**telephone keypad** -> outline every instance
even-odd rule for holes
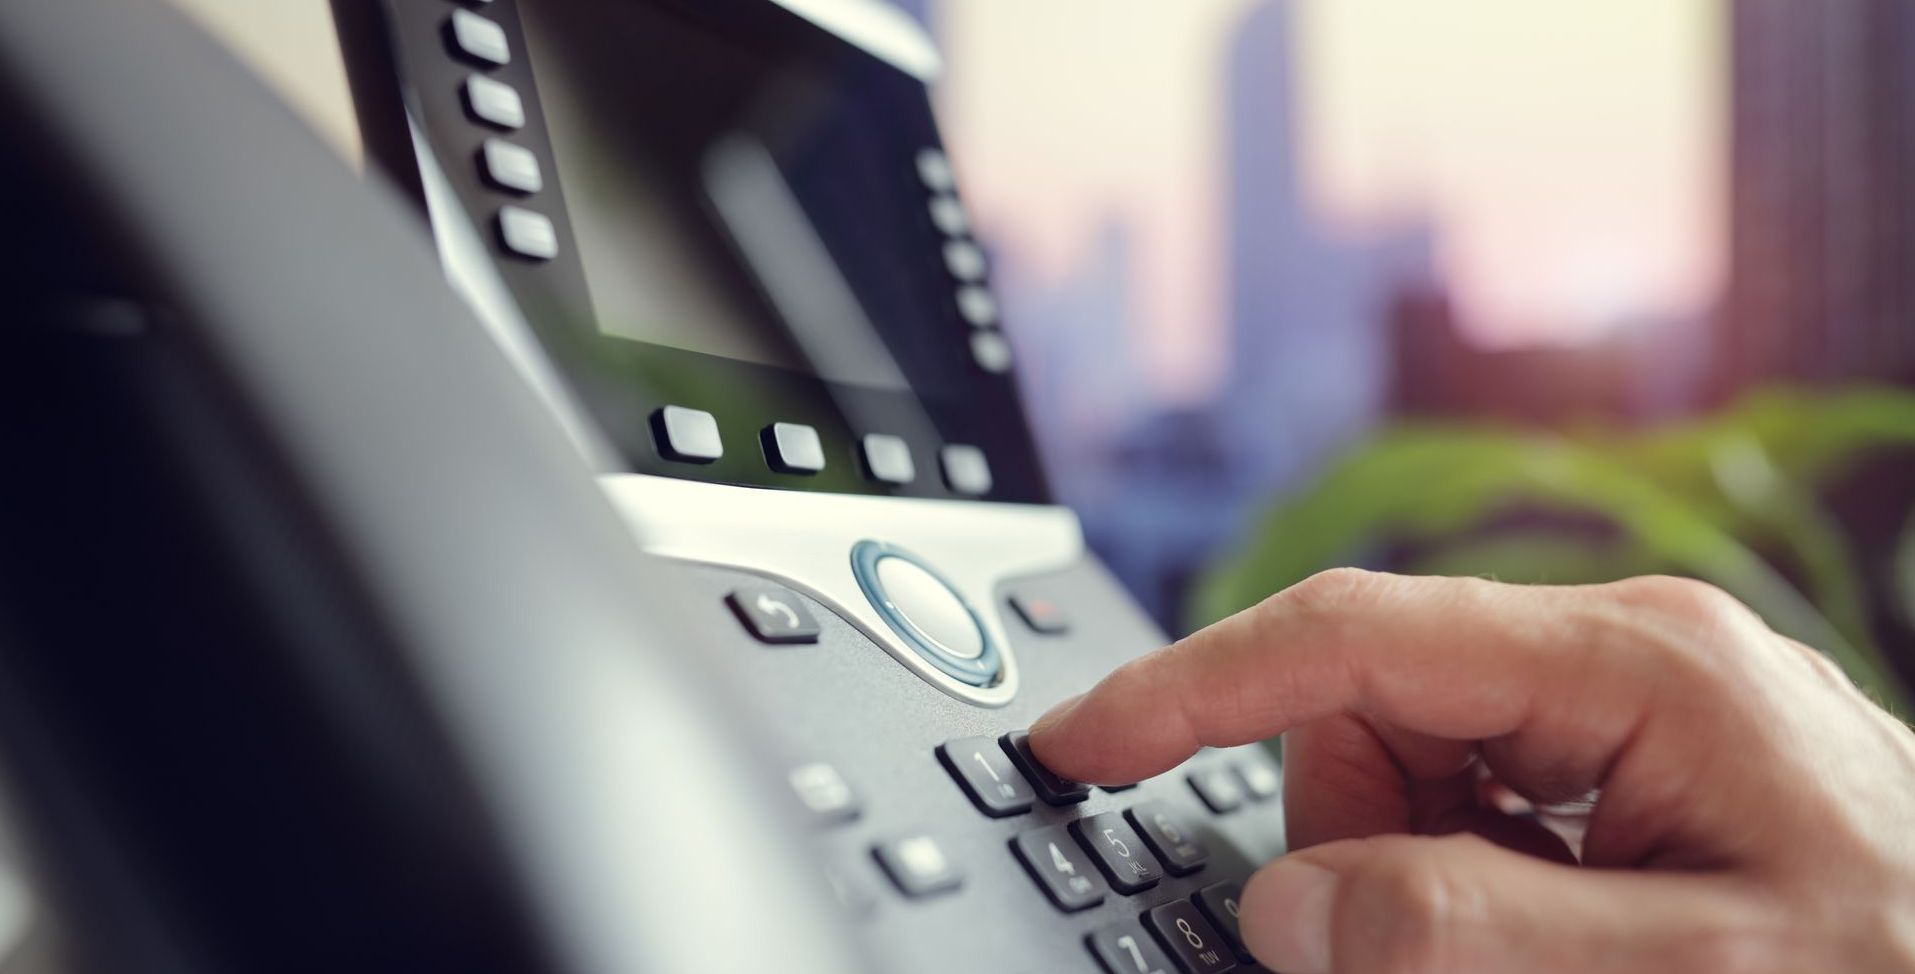
[[[1117,812],[1106,812],[1075,821],[1070,824],[1070,830],[1091,855],[1114,889],[1127,894],[1141,892],[1157,885],[1163,875],[1161,867],[1132,827]]]
[[[1058,908],[1066,912],[1073,912],[1097,905],[1105,899],[1106,886],[1084,852],[1076,846],[1064,827],[1054,826],[1016,836],[1011,843],[1014,853],[1046,895]]]

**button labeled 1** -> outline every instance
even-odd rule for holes
[[[1055,826],[1017,836],[1011,843],[1015,855],[1056,906],[1067,912],[1082,910],[1103,902],[1106,890],[1104,884],[1082,852],[1076,848],[1063,826]]]
[[[937,749],[938,756],[979,810],[992,817],[1003,817],[1029,811],[1035,797],[1033,791],[999,747],[996,740],[988,737],[974,737],[948,742]]]

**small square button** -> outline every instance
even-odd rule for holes
[[[481,170],[489,182],[495,187],[523,194],[535,194],[543,188],[542,175],[537,157],[531,150],[503,139],[494,137],[485,139],[480,152]]]
[[[874,857],[900,890],[908,896],[919,897],[955,889],[962,883],[962,876],[937,843],[928,836],[918,835],[879,845],[873,851]]]
[[[514,130],[523,126],[526,120],[522,99],[518,92],[508,84],[482,75],[474,74],[467,77],[464,86],[464,95],[467,108],[475,119],[502,129]]]
[[[751,634],[761,642],[774,645],[810,644],[819,641],[820,629],[803,600],[787,589],[771,585],[761,585],[735,590],[725,600],[734,613]]]
[[[1193,901],[1217,929],[1221,931],[1232,949],[1243,959],[1249,959],[1248,950],[1242,938],[1239,917],[1239,905],[1242,891],[1240,884],[1233,882],[1224,882],[1205,887],[1193,897]]]
[[[919,151],[916,158],[916,168],[920,179],[925,188],[934,193],[950,193],[955,187],[955,175],[950,160],[943,151],[934,147],[928,147]]]
[[[957,239],[945,242],[943,249],[944,260],[948,273],[958,281],[973,283],[984,280],[987,270],[987,259],[982,249],[968,240]]]
[[[894,485],[908,485],[915,480],[916,470],[908,445],[901,437],[885,434],[866,434],[862,440],[862,452],[866,474],[873,480]]]
[[[1162,877],[1162,869],[1135,831],[1118,813],[1108,812],[1071,822],[1069,828],[1096,862],[1114,889],[1121,893],[1133,894],[1155,887]]]
[[[1238,765],[1236,770],[1247,794],[1256,801],[1266,801],[1278,796],[1281,791],[1280,772],[1268,762],[1263,760],[1253,760]]]
[[[938,758],[956,779],[974,805],[985,814],[992,817],[1004,817],[1026,812],[1033,806],[1034,794],[1029,784],[1010,762],[993,738],[975,737],[948,742],[937,749]]]
[[[1209,857],[1208,848],[1190,825],[1166,803],[1153,801],[1142,803],[1126,811],[1126,817],[1141,835],[1146,843],[1173,875],[1187,875],[1202,869]]]
[[[474,60],[493,66],[506,65],[510,60],[510,49],[505,31],[498,23],[464,9],[454,9],[449,20],[449,29],[452,42],[457,51]]]
[[[1211,767],[1191,773],[1189,779],[1192,789],[1212,812],[1222,814],[1237,810],[1244,803],[1244,792],[1236,777],[1226,767]]]
[[[1234,951],[1191,902],[1179,900],[1152,909],[1145,913],[1144,921],[1165,949],[1176,957],[1180,968],[1190,974],[1223,974],[1237,967]]]
[[[1033,785],[1038,797],[1052,806],[1063,806],[1084,802],[1089,796],[1090,790],[1088,786],[1057,775],[1041,765],[1031,753],[1027,731],[1014,731],[998,739],[1000,746]]]
[[[999,320],[999,306],[989,290],[978,284],[967,284],[957,289],[956,302],[960,315],[966,322],[975,327],[984,328],[996,325]]]
[[[777,472],[807,475],[819,473],[825,468],[826,460],[820,438],[815,428],[807,425],[787,423],[773,423],[761,432],[761,441],[768,464]]]
[[[961,444],[951,444],[943,447],[940,452],[941,465],[945,481],[953,492],[968,496],[982,496],[989,493],[993,485],[992,474],[984,452],[978,447]]]
[[[794,769],[788,774],[788,782],[801,802],[821,823],[837,823],[855,819],[860,813],[860,803],[855,792],[836,768],[827,762],[813,762]]]
[[[711,463],[723,457],[723,444],[715,417],[709,412],[668,404],[653,413],[652,422],[655,438],[662,454],[668,459],[692,463]]]
[[[970,344],[974,363],[984,372],[995,375],[1001,375],[1010,371],[1013,363],[1013,352],[1009,342],[1000,332],[992,330],[979,330],[972,334]]]
[[[1082,850],[1076,847],[1063,826],[1053,826],[1017,836],[1011,843],[1014,853],[1046,895],[1061,911],[1074,912],[1094,906],[1105,900],[1106,888]]]
[[[969,228],[968,216],[962,204],[955,195],[941,194],[932,197],[928,204],[928,210],[933,225],[943,234],[950,237],[958,237],[968,232]]]
[[[1088,935],[1086,939],[1087,946],[1106,974],[1175,974],[1171,963],[1161,950],[1135,921],[1128,921],[1100,929]]]
[[[501,207],[498,216],[498,227],[502,243],[510,253],[534,260],[549,260],[557,256],[558,246],[556,230],[550,219],[542,214],[521,207],[508,205]]]

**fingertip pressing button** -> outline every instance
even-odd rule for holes
[[[1014,731],[1004,735],[998,740],[1003,750],[1031,782],[1039,798],[1052,806],[1062,806],[1084,802],[1090,795],[1090,787],[1058,775],[1043,766],[1031,753],[1027,731]]]

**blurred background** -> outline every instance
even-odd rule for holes
[[[1826,650],[1877,696],[1909,713],[1904,689],[1915,667],[1915,251],[1915,5],[1899,0],[1628,0],[1568,5],[1511,0],[897,0],[932,31],[949,61],[936,97],[981,235],[991,252],[1053,484],[1083,515],[1095,546],[1166,627],[1185,632],[1333,564],[1571,584],[1655,571],[1702,577],[1741,595],[1779,629]]]

